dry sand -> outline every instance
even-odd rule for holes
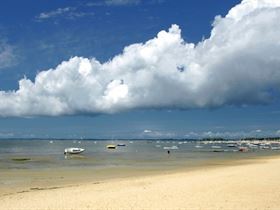
[[[249,209],[280,209],[280,157],[275,158],[258,160],[254,163],[232,166],[228,166],[213,168],[206,168],[193,171],[171,173],[173,174],[155,175],[115,180],[109,180],[101,182],[83,184],[61,188],[41,189],[34,189],[28,192],[24,192],[7,195],[0,197],[0,210],[31,210],[36,209],[40,210],[49,209],[66,210],[75,209],[79,210],[88,209],[118,209],[122,210],[129,209],[199,209],[203,210],[212,209],[226,209],[230,210]]]

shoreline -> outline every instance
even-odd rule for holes
[[[260,157],[247,160],[239,161],[226,165],[227,164],[204,167],[200,167],[196,169],[188,170],[165,171],[160,174],[156,173],[143,175],[108,179],[99,181],[89,180],[82,182],[68,185],[41,187],[30,187],[30,189],[12,193],[0,196],[0,209],[71,209],[67,202],[63,202],[63,200],[74,199],[80,205],[73,208],[76,209],[93,209],[122,209],[126,208],[135,209],[147,209],[151,205],[153,209],[160,208],[184,208],[205,209],[205,205],[204,199],[208,200],[213,207],[207,209],[231,209],[234,205],[235,209],[269,209],[275,209],[280,206],[280,181],[278,181],[280,174],[280,155],[276,156]],[[123,201],[112,204],[109,200],[118,198],[120,196],[130,197],[127,206]],[[166,203],[161,206],[160,197],[170,197]],[[60,202],[55,195],[59,195],[64,199]],[[237,200],[245,205],[243,208],[238,205]],[[137,208],[132,208],[131,203],[137,203]],[[265,205],[260,204],[257,199],[264,201]],[[216,193],[220,192],[218,198],[212,195]],[[144,199],[148,199],[149,202],[140,203]],[[214,198],[213,202],[206,197]],[[44,199],[45,204],[40,204]],[[219,206],[217,202],[224,205]],[[136,198],[131,197],[132,193]],[[220,197],[224,196],[224,201]],[[248,204],[251,199],[252,204]],[[189,195],[185,197],[181,195]],[[266,201],[271,201],[271,204]],[[199,204],[200,201],[204,204]]]
[[[124,179],[137,178],[178,173],[187,173],[207,169],[212,169],[233,166],[253,164],[268,159],[280,157],[280,155],[271,154],[269,155],[259,155],[235,159],[223,159],[225,158],[204,161],[199,164],[190,166],[191,165],[179,165],[172,167],[160,167],[156,168],[148,167],[111,167],[99,169],[93,168],[76,168],[50,169],[46,168],[42,169],[10,169],[2,170],[0,182],[2,186],[0,184],[0,198],[7,195],[11,195],[26,192],[31,192],[37,189],[62,188],[66,188],[70,186],[76,186],[94,182],[105,182]],[[9,184],[5,184],[4,180],[8,180]]]

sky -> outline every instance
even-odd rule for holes
[[[196,138],[219,137],[235,138],[246,137],[280,136],[280,119],[279,98],[280,76],[280,22],[280,2],[276,0],[149,0],[51,0],[33,1],[10,0],[1,2],[0,17],[0,138],[172,138]]]

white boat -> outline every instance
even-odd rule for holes
[[[170,147],[163,147],[164,150],[177,150],[178,148],[179,147],[174,145]]]
[[[85,151],[85,149],[81,148],[67,148],[64,150],[64,154],[79,154]]]
[[[227,147],[232,148],[236,147],[236,145],[234,144],[227,144]]]
[[[260,149],[270,149],[270,147],[265,145],[261,146],[260,145]]]

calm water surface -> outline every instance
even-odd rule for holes
[[[205,162],[223,160],[233,160],[253,158],[258,156],[280,154],[280,150],[273,151],[269,149],[253,149],[246,153],[238,152],[236,148],[228,147],[228,144],[222,143],[217,143],[207,144],[189,141],[159,141],[155,140],[151,141],[145,140],[132,141],[126,140],[127,141],[110,140],[106,141],[66,140],[0,140],[0,169],[30,169],[61,168],[71,168],[76,167],[99,168],[121,167],[136,168],[171,168],[183,166],[188,167],[205,164]],[[77,147],[86,148],[85,152],[79,155],[69,155],[65,156],[63,153],[66,147]],[[116,145],[121,143],[127,146],[120,146],[113,150],[108,150],[105,145],[112,144]],[[224,152],[212,152],[216,150],[213,146],[222,147],[217,150],[224,150]],[[15,160],[15,158],[29,158],[24,161]],[[170,150],[170,154],[167,154],[167,150]]]

